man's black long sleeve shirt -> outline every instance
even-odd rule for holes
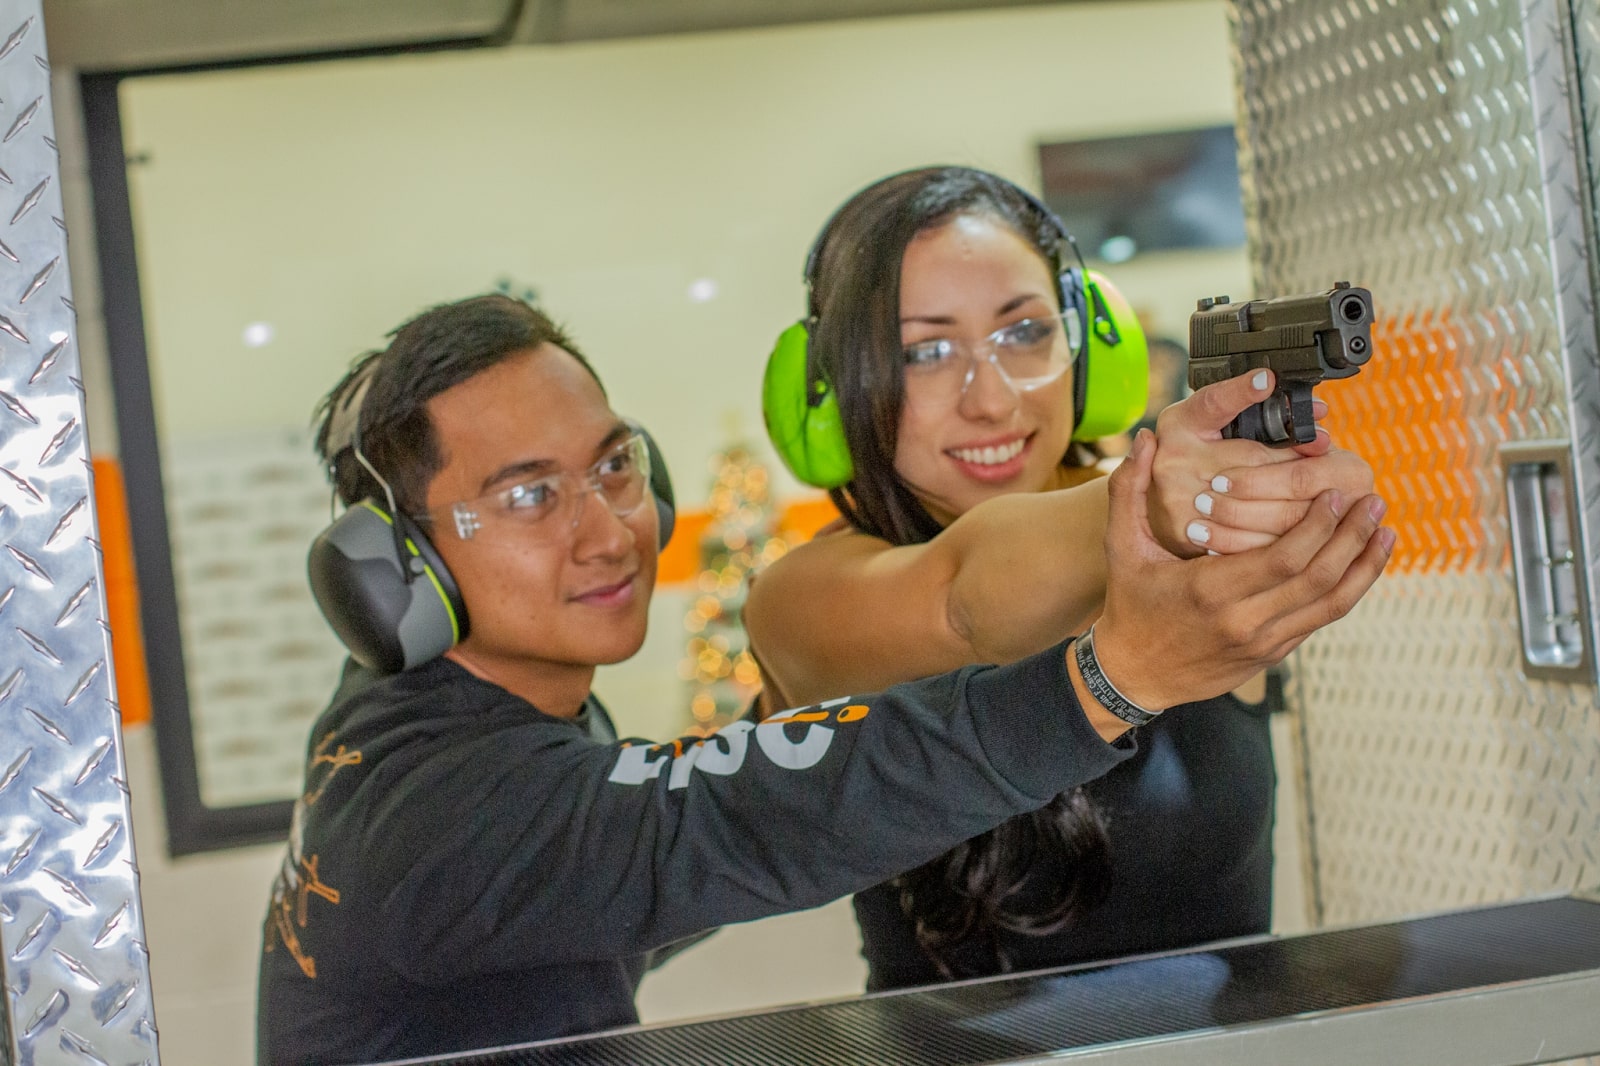
[[[715,926],[816,906],[896,875],[1105,771],[1133,752],[1131,739],[1109,745],[1095,733],[1074,698],[1061,646],[1005,667],[975,667],[779,716],[763,724],[737,722],[713,736],[666,743],[597,740],[581,720],[553,717],[444,658],[391,677],[353,668],[310,737],[306,781],[266,920],[258,999],[258,1059],[265,1066],[371,1062],[551,1038],[634,1023],[633,996],[651,951]]]

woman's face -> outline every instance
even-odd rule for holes
[[[907,372],[894,464],[898,476],[941,524],[947,524],[979,502],[1006,493],[1039,491],[1052,485],[1072,435],[1072,371],[1029,389],[1009,381],[993,360],[964,358],[965,372],[930,376]],[[903,256],[900,289],[901,342],[907,347],[938,339],[954,341],[957,351],[982,353],[991,334],[1022,320],[1048,318],[1061,313],[1049,265],[1032,246],[1007,225],[987,215],[961,215],[912,239]]]

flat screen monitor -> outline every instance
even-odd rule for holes
[[[1245,236],[1234,129],[1224,126],[1042,144],[1039,153],[1044,201],[1060,216],[1086,256],[1119,264],[1145,252],[1179,249],[1241,247]]]

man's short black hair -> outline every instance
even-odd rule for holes
[[[521,352],[551,343],[571,354],[599,382],[598,376],[567,334],[546,315],[523,301],[494,293],[436,306],[414,317],[391,333],[388,347],[363,354],[333,390],[319,402],[312,420],[318,424],[315,447],[326,464],[338,496],[347,506],[368,497],[384,501],[384,489],[355,456],[351,439],[329,439],[335,413],[370,376],[370,385],[359,402],[358,432],[360,451],[393,489],[399,511],[416,517],[424,510],[428,486],[445,462],[426,405],[430,399]]]

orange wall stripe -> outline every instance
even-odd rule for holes
[[[1397,538],[1389,572],[1478,572],[1499,562],[1486,557],[1485,494],[1494,488],[1481,477],[1482,451],[1498,441],[1474,441],[1475,427],[1495,421],[1507,395],[1499,386],[1499,368],[1485,367],[1479,383],[1462,363],[1458,333],[1445,312],[1428,312],[1399,318],[1382,318],[1373,325],[1373,356],[1354,378],[1319,385],[1315,393],[1329,404],[1329,415],[1323,422],[1337,445],[1357,452],[1373,466],[1378,494],[1389,504],[1385,522],[1396,530]]]
[[[122,722],[126,726],[149,722],[151,703],[139,612],[139,601],[124,483],[119,461],[108,456],[92,459],[95,502],[102,553],[109,628],[111,633],[114,671]]]
[[[779,532],[792,546],[808,541],[821,529],[841,517],[829,496],[819,496],[795,502],[786,507],[780,516],[778,524]]]
[[[657,585],[676,584],[691,581],[702,569],[700,542],[710,523],[709,511],[677,512],[672,538],[659,556],[657,568]]]
[[[657,586],[687,583],[695,579],[704,567],[701,542],[712,521],[708,510],[679,512],[676,518],[674,535],[658,560]],[[821,528],[840,516],[828,496],[802,499],[787,505],[780,511],[776,525],[777,532],[792,545],[807,541]]]

